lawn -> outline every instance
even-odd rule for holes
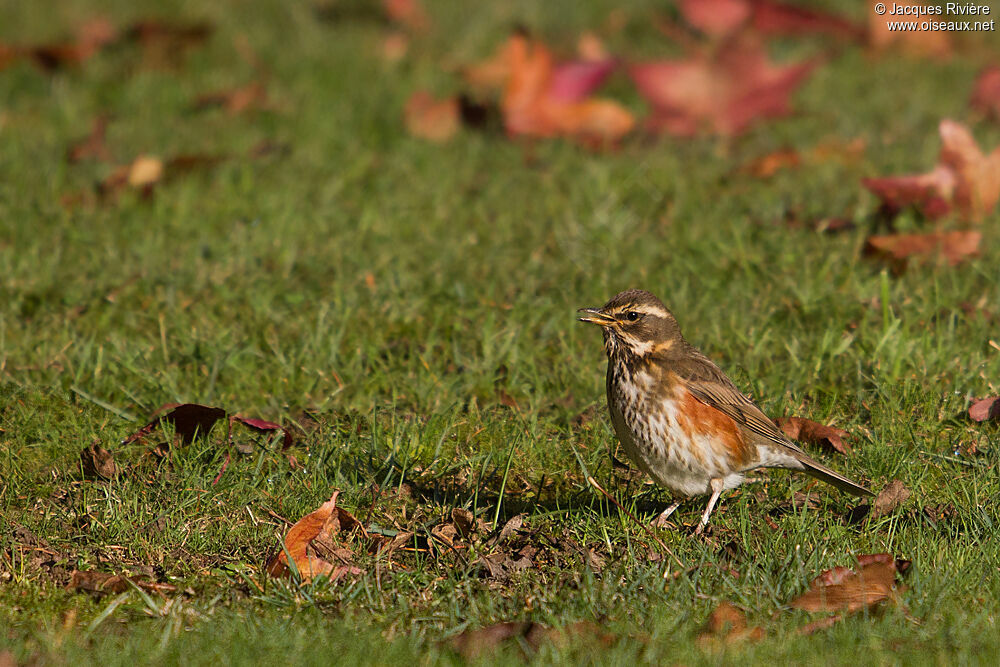
[[[481,647],[486,661],[696,664],[774,661],[823,664],[978,663],[1000,652],[999,421],[976,423],[965,416],[972,399],[999,393],[1000,254],[995,210],[973,224],[951,215],[935,223],[908,209],[893,221],[898,232],[978,228],[984,235],[979,255],[953,265],[935,259],[889,264],[864,254],[865,239],[887,226],[862,178],[930,171],[940,150],[938,123],[948,117],[967,125],[985,150],[1000,144],[1000,124],[968,108],[978,70],[1000,58],[994,33],[962,34],[949,57],[922,57],[819,36],[772,38],[769,49],[779,61],[824,60],[792,97],[793,114],[756,124],[740,136],[675,137],[638,130],[602,150],[564,138],[508,137],[495,119],[439,143],[410,136],[402,119],[407,100],[419,88],[443,97],[463,90],[459,67],[485,59],[519,24],[560,53],[571,53],[581,32],[596,30],[609,51],[630,59],[661,59],[679,51],[650,18],[677,13],[654,2],[496,2],[477,7],[427,0],[428,22],[399,61],[385,55],[386,18],[363,2],[179,2],[0,2],[0,44],[56,43],[97,15],[123,27],[148,18],[213,25],[211,36],[160,46],[121,40],[80,63],[47,71],[24,59],[0,69],[0,647],[1,664],[451,663],[464,659],[452,646],[467,631],[516,620],[556,629]],[[815,457],[878,492],[897,479],[912,493],[902,505],[876,518],[852,498],[803,476],[776,471],[723,496],[708,536],[693,536],[702,501],[681,506],[673,526],[650,533],[643,526],[670,498],[608,456],[619,448],[604,407],[604,356],[598,331],[576,322],[576,311],[633,286],[656,292],[675,313],[686,334],[773,417],[796,415],[847,430],[848,455],[804,444]],[[290,526],[338,491],[338,502],[376,539],[414,532],[402,549],[377,553],[355,532],[345,538],[354,567],[333,581],[270,577],[265,570]],[[807,635],[801,628],[826,616],[787,606],[821,572],[882,551],[912,562],[891,598]],[[168,425],[122,445],[166,403],[199,403],[284,425],[294,442],[223,423],[183,444]],[[163,182],[97,194],[94,186],[143,154],[167,164]],[[734,604],[759,631],[741,640],[702,636],[710,613],[725,601]],[[258,81],[267,97],[248,110],[198,109],[198,96]],[[110,158],[67,162],[67,151],[102,113],[109,116],[104,144]],[[74,570],[124,574],[145,585],[89,593],[69,586]],[[95,442],[112,453],[119,471],[108,480],[82,474],[79,453]],[[620,71],[600,91],[642,118],[649,108]],[[790,147],[810,156],[765,178],[745,165]],[[445,535],[459,508],[479,519],[473,535]],[[867,23],[867,5],[828,3],[830,9]],[[851,222],[836,233],[822,231],[824,219]],[[589,474],[617,500],[614,504],[586,481]]]

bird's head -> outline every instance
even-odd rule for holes
[[[633,289],[619,293],[601,308],[581,308],[578,312],[585,314],[578,320],[599,325],[603,331],[606,351],[609,357],[620,356],[642,358],[652,354],[661,354],[678,345],[683,339],[677,322],[673,315],[655,295],[643,290]]]

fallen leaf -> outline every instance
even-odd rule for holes
[[[150,66],[177,66],[190,49],[200,46],[211,36],[215,29],[213,25],[207,22],[187,23],[174,23],[153,19],[136,21],[127,30],[125,34],[127,39],[142,46],[144,63]]]
[[[896,574],[907,571],[911,562],[895,559],[889,553],[859,556],[857,571],[844,567],[839,567],[823,572],[811,582],[808,590],[790,601],[788,606],[810,612],[831,611],[844,611],[849,613],[870,607],[883,601],[895,597],[900,591],[897,585]]]
[[[799,35],[821,33],[845,39],[862,39],[865,33],[864,27],[841,16],[801,6],[767,0],[749,0],[753,11],[751,23],[754,29],[763,34]]]
[[[970,407],[968,411],[970,419],[977,422],[981,422],[992,419],[996,419],[1000,420],[1000,397],[990,397],[975,401]]]
[[[872,505],[871,518],[875,519],[888,515],[906,502],[909,498],[911,493],[900,480],[896,479],[891,481],[878,495]]]
[[[194,105],[197,110],[219,107],[224,108],[229,115],[235,115],[253,109],[260,109],[266,107],[267,101],[267,94],[265,85],[257,80],[243,86],[231,89],[215,91],[199,95],[195,100]]]
[[[150,156],[140,156],[134,160],[128,169],[126,179],[129,186],[135,188],[140,189],[154,185],[161,180],[164,170],[163,162],[158,158]]]
[[[743,132],[760,119],[787,115],[790,111],[789,98],[816,66],[816,61],[789,65],[776,65],[771,62],[764,48],[755,40],[734,37],[713,50],[699,50],[686,59],[650,62],[630,66],[629,72],[641,96],[652,106],[652,114],[646,125],[651,129],[681,136],[695,135],[702,130],[723,135],[735,135]]]
[[[786,417],[775,420],[778,426],[789,438],[820,446],[844,454],[851,454],[850,445],[844,442],[843,438],[849,435],[847,431],[838,428],[825,425],[806,419],[798,417]]]
[[[24,46],[5,47],[0,44],[0,69],[20,57],[29,59],[44,70],[51,71],[80,64],[92,57],[105,46],[116,39],[117,31],[108,19],[96,18],[81,24],[77,30],[74,38],[63,42]]]
[[[878,0],[870,0],[868,11],[868,41],[873,48],[880,51],[895,46],[905,52],[915,56],[940,58],[950,55],[952,48],[950,32],[934,30],[891,30],[888,23],[900,20],[921,22],[925,18],[917,14],[879,15],[874,8]],[[898,7],[900,12],[919,9],[923,6],[894,1],[889,5]]]
[[[970,101],[971,106],[982,113],[991,116],[996,120],[1000,120],[1000,66],[993,65],[983,69],[977,77]]]
[[[782,169],[796,168],[802,164],[802,157],[796,149],[786,148],[763,155],[742,166],[740,170],[758,178],[769,178]]]
[[[129,444],[144,437],[158,427],[161,422],[166,421],[173,425],[175,434],[186,444],[190,443],[199,434],[203,436],[209,432],[216,422],[226,418],[226,411],[221,408],[189,403],[187,404],[166,404],[157,411],[159,415],[155,417],[140,429],[121,441],[123,445]]]
[[[396,63],[402,60],[406,55],[409,49],[410,38],[402,32],[395,31],[387,34],[382,40],[379,52],[383,59],[389,63]]]
[[[362,574],[361,570],[350,563],[351,552],[341,547],[341,533],[349,534],[356,530],[366,537],[366,531],[350,513],[335,504],[340,491],[335,491],[330,499],[313,512],[302,518],[291,527],[285,537],[283,551],[267,564],[266,570],[271,577],[290,576],[291,572],[288,563],[288,555],[292,558],[301,581],[308,582],[319,576],[326,576],[332,582],[344,576]]]
[[[261,419],[245,417],[237,415],[233,415],[230,419],[231,422],[237,422],[247,426],[261,433],[271,434],[280,432],[283,436],[283,440],[282,449],[286,449],[291,446],[293,439],[292,433],[287,429],[279,424]]]
[[[463,508],[454,508],[451,513],[452,521],[461,536],[466,539],[469,539],[477,529],[476,516],[470,511]]]
[[[112,453],[100,446],[97,441],[86,448],[82,450],[80,455],[82,471],[85,477],[93,479],[95,478],[112,479],[116,474],[118,470]]]
[[[90,134],[85,138],[73,144],[67,151],[67,161],[73,163],[92,158],[105,161],[111,161],[111,156],[105,144],[105,139],[108,120],[108,116],[103,114],[98,116],[93,120]]]
[[[954,210],[963,218],[977,220],[994,209],[1000,196],[1000,147],[995,148],[989,155],[984,155],[967,127],[946,118],[939,125],[942,146],[938,165],[933,171],[923,174],[862,180],[864,186],[878,196],[890,212],[895,212],[909,205],[914,205],[928,217],[935,218]]]
[[[575,71],[569,74],[556,72],[552,55],[542,43],[529,40],[522,35],[513,35],[509,41],[510,74],[505,85],[501,103],[505,126],[509,134],[544,137],[567,136],[592,145],[614,144],[634,128],[635,120],[631,113],[618,103],[610,100],[582,98],[588,87],[600,80],[600,76],[583,75]],[[562,99],[554,94],[553,84],[559,84],[558,92]],[[601,73],[601,64],[594,69]],[[563,79],[572,82],[563,84]]]
[[[447,98],[443,100],[436,100],[427,91],[418,91],[413,93],[407,102],[404,111],[404,119],[408,132],[414,136],[436,142],[444,142],[452,138],[461,126],[461,119],[459,102],[457,98]]]
[[[490,58],[478,64],[463,69],[463,76],[470,85],[482,93],[501,89],[501,109],[508,134],[546,137],[567,136],[588,144],[605,145],[617,142],[634,127],[635,122],[631,113],[615,101],[588,98],[617,67],[617,62],[609,58],[556,63],[550,51],[543,44],[517,32]]]
[[[65,587],[71,591],[81,591],[100,594],[115,593],[121,593],[132,590],[130,583],[147,592],[163,595],[177,590],[174,585],[152,582],[142,577],[128,577],[124,575],[114,575],[106,572],[73,570],[69,584]]]
[[[978,255],[982,235],[980,231],[957,230],[942,232],[934,232],[923,234],[903,234],[871,236],[866,239],[864,252],[870,256],[881,257],[893,262],[899,268],[905,267],[907,260],[914,257],[924,259],[940,257],[953,266]]]
[[[717,642],[727,644],[746,640],[758,641],[764,637],[764,630],[760,627],[748,628],[744,612],[729,602],[723,602],[711,612],[697,639],[702,646],[709,646]]]

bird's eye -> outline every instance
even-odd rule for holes
[[[633,322],[639,319],[639,313],[634,311],[630,311],[624,314],[625,319],[631,322]]]

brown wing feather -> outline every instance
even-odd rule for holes
[[[688,347],[685,358],[672,365],[675,372],[686,381],[688,390],[699,400],[731,417],[748,435],[763,439],[766,444],[780,448],[792,456],[802,464],[804,470],[814,476],[854,495],[873,495],[868,489],[815,461],[785,435],[750,399],[741,393],[721,369],[693,347]]]

